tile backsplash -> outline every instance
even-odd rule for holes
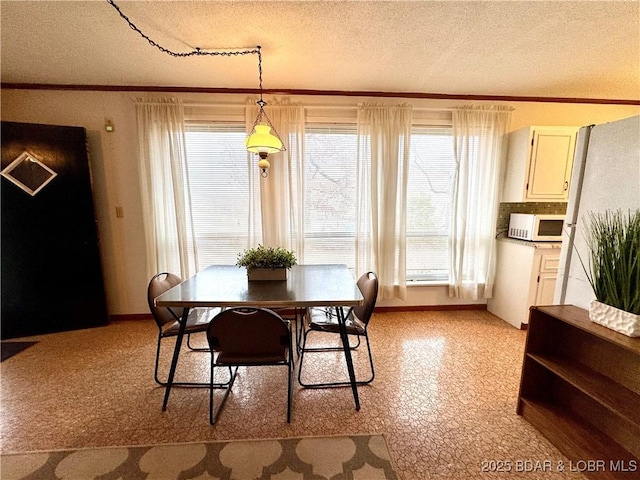
[[[508,229],[510,213],[524,213],[547,214],[566,214],[567,202],[534,202],[512,203],[502,202],[499,206],[498,216],[496,230],[496,237],[505,236]]]

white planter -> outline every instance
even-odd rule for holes
[[[630,337],[640,337],[640,315],[636,315],[597,301],[593,300],[590,305],[589,313],[589,317],[592,321]]]
[[[287,273],[288,269],[284,268],[254,268],[249,270],[247,274],[249,281],[283,281],[287,280]]]

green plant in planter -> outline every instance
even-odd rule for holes
[[[288,269],[297,264],[297,258],[293,252],[282,247],[266,247],[262,245],[258,245],[258,247],[248,249],[238,255],[236,265],[246,267],[248,271],[255,268],[284,268]]]
[[[588,226],[585,231],[585,236],[590,254],[589,261],[589,270],[582,264],[598,301],[633,314],[640,315],[640,210],[630,211],[625,214],[620,210],[601,213],[590,213]]]

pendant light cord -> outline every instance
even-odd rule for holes
[[[125,20],[131,29],[138,33],[143,38],[152,46],[158,49],[162,52],[175,57],[206,56],[240,56],[244,55],[257,54],[259,59],[260,83],[262,74],[261,61],[261,57],[260,46],[234,51],[207,51],[197,47],[193,50],[188,52],[175,52],[160,45],[144,33],[123,13],[114,0],[107,0],[108,3],[117,11],[121,18]]]
[[[262,109],[266,104],[263,99],[263,95],[262,74],[262,63],[261,50],[261,46],[257,46],[258,61],[259,79],[260,99],[257,103]]]
[[[262,68],[262,63],[261,46],[257,46],[253,48],[249,48],[232,51],[213,51],[203,50],[197,46],[193,51],[183,52],[175,52],[160,45],[143,32],[123,13],[114,0],[106,0],[117,12],[122,19],[126,21],[130,28],[136,32],[152,46],[164,53],[174,57],[178,57],[182,58],[194,56],[230,56],[258,55],[259,88],[260,90],[260,100],[256,102],[259,107],[259,113],[254,123],[253,128],[258,124],[265,121],[273,131],[276,136],[280,139],[279,135],[264,111],[264,107],[266,103],[263,99]],[[287,150],[283,145],[282,150]]]

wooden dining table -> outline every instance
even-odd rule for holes
[[[345,323],[349,311],[345,312],[345,308],[349,309],[362,304],[364,300],[353,275],[345,264],[321,264],[317,265],[295,265],[289,270],[287,281],[248,281],[246,268],[233,265],[212,265],[200,271],[154,299],[157,307],[184,308],[180,321],[180,330],[176,340],[162,408],[166,410],[182,343],[189,309],[195,307],[251,307],[274,308],[304,308],[322,306],[336,307],[341,339],[356,410],[360,410],[360,405],[353,363]]]

